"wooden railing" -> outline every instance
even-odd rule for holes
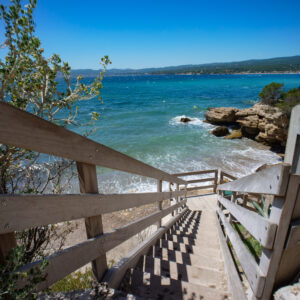
[[[161,228],[153,235],[167,231],[167,226],[172,226],[185,211],[184,207],[186,202],[186,189],[168,192],[162,192],[162,182],[166,181],[186,186],[186,181],[144,163],[77,134],[5,103],[0,103],[0,143],[61,157],[76,161],[81,194],[29,195],[0,195],[0,258],[4,260],[8,251],[16,245],[14,232],[35,226],[42,226],[81,218],[85,219],[86,230],[88,239],[81,243],[53,254],[46,258],[49,263],[45,271],[47,275],[46,280],[37,286],[37,290],[44,289],[84,265],[92,261],[93,273],[99,281],[107,270],[106,252],[122,243],[151,225],[156,224]],[[104,195],[99,193],[96,169],[96,165],[157,179],[157,192],[153,193],[125,194]],[[148,204],[156,203],[158,211],[110,232],[103,232],[102,216],[103,214]],[[166,208],[162,209],[162,201],[175,197],[178,202]],[[162,218],[174,212],[179,213],[168,222],[161,227]],[[27,271],[39,265],[40,261],[23,266],[22,271]],[[153,236],[148,239],[148,247],[153,241]]]
[[[207,190],[212,189],[214,194],[216,191],[218,180],[218,169],[213,169],[211,170],[207,170],[195,171],[179,173],[171,174],[174,176],[179,177],[196,176],[201,175],[201,178],[190,180],[186,180],[187,184],[187,191]],[[212,182],[212,184],[201,185],[196,186],[188,187],[188,185],[198,183],[203,183],[206,182]],[[208,174],[209,176],[203,179],[203,175],[205,175]]]
[[[224,172],[222,169],[220,172],[220,184],[226,183],[230,181],[235,180],[238,178],[234,176],[229,174],[229,173]]]
[[[290,165],[286,164],[280,164],[251,175],[218,186],[218,201],[217,214],[222,225],[226,238],[230,242],[238,260],[247,278],[254,295],[254,299],[259,299],[270,300],[278,271],[279,265],[291,220],[293,210],[297,197],[299,197],[300,175],[290,175]],[[271,208],[270,216],[262,216],[247,207],[248,196],[253,194],[273,195],[274,199]],[[239,223],[259,242],[262,247],[262,254],[258,264],[250,253],[239,235],[232,226],[233,223]],[[224,197],[226,191],[231,191],[231,196],[229,200]]]

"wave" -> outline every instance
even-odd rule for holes
[[[189,125],[200,126],[210,128],[214,126],[210,124],[209,124],[198,118],[194,117],[190,117],[183,115],[179,116],[177,116],[173,118],[169,121],[169,124],[174,126],[181,125],[185,125],[183,126]],[[191,121],[187,123],[180,122],[181,118],[189,118]]]

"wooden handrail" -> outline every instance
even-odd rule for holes
[[[94,216],[126,209],[162,201],[168,199],[179,196],[184,196],[186,192],[182,190],[180,191],[164,192],[116,194],[105,195],[95,194],[68,194],[62,195],[58,194],[50,195],[0,195],[1,210],[0,211],[0,234],[23,230],[35,226],[39,226],[58,223],[59,222]]]
[[[212,169],[210,170],[206,170],[196,171],[186,172],[178,173],[174,173],[171,175],[176,176],[183,177],[185,176],[198,175],[210,173],[216,173],[219,171],[216,169]]]
[[[94,260],[117,246],[144,229],[154,224],[161,219],[186,203],[186,199],[169,207],[151,214],[145,217],[112,231],[87,240],[81,243],[69,248],[56,253],[46,258],[49,263],[45,270],[47,274],[46,280],[40,283],[36,287],[37,291],[47,288],[55,282],[63,278],[74,271],[83,266],[92,260]],[[33,268],[41,264],[41,261],[37,261],[21,268],[19,272],[28,272]],[[22,281],[19,285],[23,285],[27,282]]]
[[[167,173],[103,145],[38,117],[27,112],[16,108],[4,102],[0,102],[0,143],[32,150],[37,152],[44,153],[61,157],[79,162],[96,165],[139,175],[143,176],[180,184],[186,184],[186,181],[175,176]]]
[[[271,167],[258,172],[238,179],[231,182],[222,184],[218,186],[219,190],[227,191],[231,191],[244,193],[248,193],[265,194],[281,196],[285,195],[289,176],[290,165],[286,164],[279,164]]]

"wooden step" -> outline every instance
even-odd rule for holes
[[[202,230],[195,232],[196,231],[182,230],[178,230],[172,229],[167,232],[168,233],[174,235],[187,236],[185,237],[194,238],[209,238],[213,240],[219,241],[219,236],[213,231],[206,231]]]
[[[189,282],[189,283],[198,284],[223,290],[227,290],[227,282],[224,273],[216,270],[204,268],[196,267],[188,265],[180,264],[172,261],[168,261],[148,256],[144,256],[144,262],[142,271],[150,273],[159,276],[167,277],[172,279]]]
[[[173,242],[168,240],[160,239],[157,243],[156,245],[162,248],[166,248],[172,250],[180,251],[180,252],[193,254],[198,255],[203,255],[209,257],[207,258],[213,257],[218,259],[222,259],[222,256],[220,248],[196,247],[198,246],[188,245],[186,244]]]
[[[222,260],[212,257],[208,257],[208,255],[202,255],[198,254],[198,255],[186,253],[183,253],[179,251],[170,250],[165,248],[161,248],[157,246],[153,246],[149,251],[147,255],[150,256],[162,259],[163,260],[171,261],[176,262],[180,264],[182,264],[203,268],[208,268],[220,271],[224,271],[224,264]]]
[[[230,292],[219,290],[215,288],[187,282],[175,280],[170,278],[145,272],[135,269],[130,269],[127,273],[121,285],[122,290],[124,287],[126,292],[128,289],[133,294],[144,298],[153,299],[175,300],[182,299],[186,300],[188,299],[217,300],[227,300],[231,299]]]
[[[200,236],[200,235],[193,238],[182,235],[178,235],[166,234],[163,237],[164,239],[179,243],[183,243],[187,245],[191,245],[200,247],[202,246],[205,248],[210,248],[219,247],[219,240],[216,240],[212,238],[209,236]]]

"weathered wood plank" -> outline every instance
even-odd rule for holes
[[[286,164],[279,164],[250,175],[244,177],[231,182],[219,185],[217,189],[222,190],[239,192],[248,193],[254,193],[276,195],[281,196],[285,195],[287,187],[289,170],[290,170],[290,166]]]
[[[68,194],[38,195],[0,195],[1,210],[0,211],[0,234],[16,231],[20,231],[30,227],[52,224],[64,221],[68,221],[81,218],[89,217],[149,204],[169,199],[178,196],[186,195],[184,190],[178,191],[155,193],[157,192],[147,193],[111,194],[107,195],[95,194]]]
[[[218,196],[218,201],[231,213],[249,232],[255,238],[261,243],[264,248],[272,249],[274,241],[277,225],[271,222],[267,219],[261,216],[256,213],[249,210],[226,199],[219,195]]]
[[[280,265],[280,261],[282,256],[291,218],[297,197],[299,192],[300,182],[300,175],[290,175],[289,185],[287,191],[286,197],[275,197],[271,211],[270,220],[273,222],[278,224],[278,227],[274,243],[273,251],[263,249],[260,261],[260,267],[262,271],[266,274],[266,282],[262,298],[264,300],[270,299],[275,286],[275,281],[277,274],[284,272],[278,268],[281,267],[285,269],[286,265],[291,265],[288,263],[285,265]]]
[[[222,211],[218,206],[217,208],[217,212],[224,226],[225,231],[229,238],[235,252],[242,267],[252,289],[255,295],[258,299],[262,294],[265,282],[265,278],[262,273],[254,259],[240,238],[231,225],[230,225]]]
[[[185,204],[186,200],[181,201],[181,202],[160,211],[158,211],[150,215],[107,233],[90,239],[67,249],[63,250],[48,257],[47,259],[49,263],[45,270],[47,274],[46,280],[37,285],[36,289],[41,290],[50,286],[55,282],[63,278],[77,269],[107,252],[122,243],[128,239],[172,212],[172,211]],[[39,265],[41,261],[36,262],[25,266],[19,271],[28,271],[32,268]]]
[[[175,173],[171,175],[175,176],[179,176],[181,177],[194,175],[198,175],[210,173],[214,173],[218,171],[217,169],[210,169],[212,170],[207,170],[195,171],[189,172]]]
[[[230,173],[227,173],[223,171],[221,171],[221,175],[222,177],[226,177],[230,179],[235,180],[238,178],[234,176],[229,174]]]
[[[159,180],[157,182],[157,192],[160,193],[162,192],[162,182],[163,181]],[[158,210],[162,210],[162,201],[160,201],[156,204],[158,204]],[[162,220],[160,219],[157,223],[157,227],[160,228],[162,224]]]
[[[172,226],[186,213],[188,209],[186,207],[181,213],[174,217],[169,221],[162,227],[151,236],[144,241],[134,249],[130,252],[116,264],[111,268],[109,270],[104,277],[103,281],[108,283],[109,287],[115,288],[117,289],[123,278],[126,272],[130,268],[134,268],[141,256],[147,253],[150,247],[154,245],[158,239],[162,237],[167,230]]]
[[[77,162],[78,178],[79,179],[80,191],[81,193],[85,193],[98,194],[98,183],[97,179],[96,166],[84,163]],[[88,239],[100,235],[104,233],[102,219],[102,215],[100,214],[89,217],[85,218],[85,224],[87,237]],[[107,264],[106,253],[98,257],[92,261],[92,267],[93,273],[96,279],[100,281],[107,269]]]
[[[84,163],[93,164],[105,167],[161,180],[185,184],[185,181],[144,163],[110,148],[86,138],[80,135],[42,119],[27,112],[18,109],[6,103],[0,102],[0,143],[15,146],[65,158]]]
[[[198,183],[210,181],[215,181],[215,177],[211,177],[211,178],[198,179],[192,180],[187,181],[188,184],[194,183]]]
[[[293,248],[299,248],[299,252],[300,250],[300,220],[297,220],[292,222],[288,238],[286,248],[287,250]]]
[[[15,237],[13,232],[9,233],[3,234],[0,235],[0,262],[2,262],[5,258],[10,250],[16,247],[17,245]]]
[[[214,188],[215,186],[214,184],[212,185],[199,186],[187,188],[187,191],[191,191],[195,190],[206,189]]]
[[[218,219],[216,220],[219,237],[222,254],[224,261],[225,268],[228,280],[229,285],[229,289],[232,295],[232,300],[247,300],[241,281],[233,260],[229,249],[224,236]]]

